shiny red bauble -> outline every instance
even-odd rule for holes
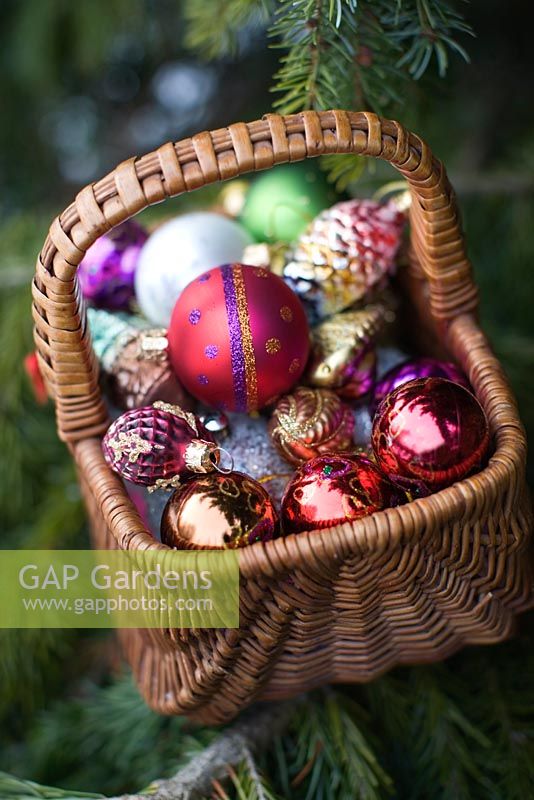
[[[249,412],[261,408],[289,390],[299,379],[305,367],[309,351],[309,330],[306,315],[298,298],[282,279],[263,268],[234,263],[211,269],[187,285],[175,305],[168,334],[170,360],[177,376],[190,394],[209,405],[223,410]]]
[[[323,455],[308,461],[297,470],[287,487],[282,502],[281,516],[284,533],[288,534],[325,528],[359,519],[376,511],[401,504],[407,501],[405,493],[391,482],[370,459],[364,456]]]
[[[372,445],[378,463],[382,470],[394,480],[421,482],[431,491],[443,488],[465,477],[481,466],[489,445],[489,428],[483,409],[474,395],[462,386],[442,378],[426,378],[409,381],[387,395],[378,408],[373,424]]]

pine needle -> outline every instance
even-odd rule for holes
[[[305,800],[377,800],[389,796],[393,785],[390,777],[383,767],[374,742],[367,729],[366,712],[353,701],[338,692],[328,690],[316,694],[300,708],[293,721],[290,734],[283,741],[283,754],[279,751],[277,755],[288,763],[284,769],[291,778],[290,797]]]
[[[102,798],[104,795],[89,793],[77,792],[41,785],[31,781],[26,781],[15,777],[4,772],[0,772],[0,797],[4,800],[33,800],[38,797],[44,800],[72,800],[80,798]]]

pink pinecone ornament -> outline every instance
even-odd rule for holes
[[[313,311],[314,316],[320,319],[345,309],[357,302],[366,299],[375,290],[382,288],[395,267],[395,258],[399,248],[406,218],[393,199],[385,204],[366,199],[354,199],[338,203],[318,215],[300,237],[282,271],[285,279]]]
[[[195,415],[176,406],[161,402],[157,402],[152,405],[126,412],[114,421],[105,435],[102,444],[105,459],[111,469],[124,478],[136,484],[147,486],[151,490],[159,488],[176,488],[180,483],[180,477],[192,472],[207,473],[217,468],[220,450],[213,440],[211,435],[202,425]]]

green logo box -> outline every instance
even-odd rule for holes
[[[119,551],[67,550],[63,551],[1,550],[0,555],[0,628],[235,628],[239,626],[239,575],[238,554],[237,550],[205,551]]]

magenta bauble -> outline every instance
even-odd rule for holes
[[[309,329],[305,313],[298,298],[282,279],[265,269],[234,263],[211,269],[193,281],[184,289],[175,306],[168,333],[170,359],[178,378],[192,395],[210,406],[229,411],[255,411],[274,401],[279,395],[288,391],[299,379],[304,369],[309,351]]]
[[[440,378],[428,378],[409,381],[386,396],[377,410],[373,424],[372,445],[378,463],[382,470],[394,480],[420,482],[431,490],[443,488],[467,476],[481,466],[489,445],[489,432],[487,419],[480,404],[473,394],[462,386]]]
[[[386,395],[403,384],[416,379],[431,377],[446,379],[470,389],[467,379],[462,371],[455,364],[428,357],[420,357],[406,360],[390,369],[377,383],[374,396],[375,409],[380,404]]]
[[[177,406],[158,401],[152,405],[134,409],[123,414],[112,423],[102,440],[104,458],[113,471],[133,483],[146,486],[151,489],[178,487],[182,476],[197,472],[206,473],[215,470],[218,464],[220,449],[195,415]]]

